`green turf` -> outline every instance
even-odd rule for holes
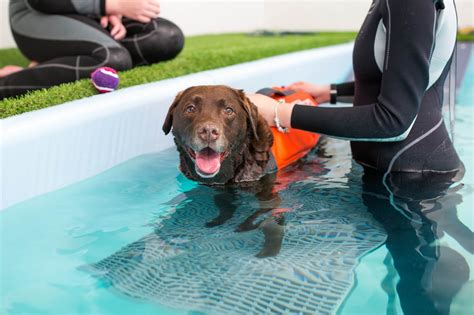
[[[0,68],[1,68],[7,65],[17,65],[25,67],[29,64],[29,61],[20,53],[18,49],[12,48],[10,49],[1,49],[0,52]]]
[[[474,42],[474,33],[470,33],[472,34],[458,34],[457,40],[458,39],[459,41],[468,42]]]
[[[119,88],[123,88],[197,72],[236,64],[285,53],[347,42],[355,39],[356,33],[332,33],[326,32],[303,35],[267,36],[252,36],[241,34],[230,34],[187,37],[184,51],[174,60],[148,66],[139,67],[120,73],[121,80]],[[51,106],[97,94],[87,78],[73,83],[64,84],[45,90],[35,91],[20,97],[6,99],[0,102],[0,118],[3,118]],[[0,50],[0,67],[7,64],[16,64],[25,65],[29,62],[15,49]]]

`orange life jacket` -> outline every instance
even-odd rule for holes
[[[274,127],[272,127],[274,142],[272,148],[272,152],[279,170],[293,163],[307,155],[314,146],[315,148],[321,135],[301,130],[293,129],[288,133],[281,133]],[[276,100],[284,99],[285,103],[291,103],[297,100],[309,100],[316,107],[317,103],[312,96],[304,92],[296,92],[277,87],[270,88],[266,88],[256,92],[268,96]]]

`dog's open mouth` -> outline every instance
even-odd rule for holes
[[[196,172],[202,177],[212,177],[216,175],[220,170],[221,164],[228,154],[228,151],[218,152],[211,148],[207,147],[197,152],[188,147],[187,148],[188,153],[195,163]]]

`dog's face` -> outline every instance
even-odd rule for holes
[[[181,156],[181,171],[188,177],[203,183],[212,184],[224,184],[231,180],[235,177],[239,167],[245,167],[246,159],[245,155],[256,149],[260,151],[269,151],[271,143],[255,147],[252,143],[260,141],[269,142],[268,135],[262,140],[259,136],[259,125],[266,124],[266,133],[270,132],[267,124],[258,114],[257,108],[248,100],[242,91],[223,86],[196,86],[179,93],[169,110],[168,115],[163,126],[163,131],[167,134],[172,128],[176,143]]]

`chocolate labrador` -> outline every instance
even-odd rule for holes
[[[280,203],[280,198],[273,188],[276,168],[271,158],[271,149],[273,142],[273,136],[270,127],[262,116],[258,114],[257,108],[246,96],[243,91],[224,86],[194,86],[179,93],[170,108],[162,129],[167,135],[171,130],[180,156],[180,170],[188,178],[202,184],[216,186],[223,192],[215,200],[220,210],[219,216],[206,224],[210,227],[219,225],[231,218],[235,208],[225,202],[228,198],[226,194],[232,194],[232,189],[250,189],[260,201],[260,208],[237,228],[238,233],[261,227],[265,236],[264,248],[256,257],[265,257],[277,255],[280,249],[283,236],[283,216],[281,211],[275,211],[259,224],[253,223],[263,214],[276,209]]]
[[[242,90],[236,90],[226,86],[196,86],[187,89],[178,94],[170,108],[162,129],[167,135],[173,128],[173,133],[180,156],[180,162],[181,172],[188,178],[206,185],[222,185],[232,183],[258,182],[268,171],[267,166],[270,160],[270,152],[273,141],[273,135],[265,119],[259,115],[256,106],[252,104]]]

